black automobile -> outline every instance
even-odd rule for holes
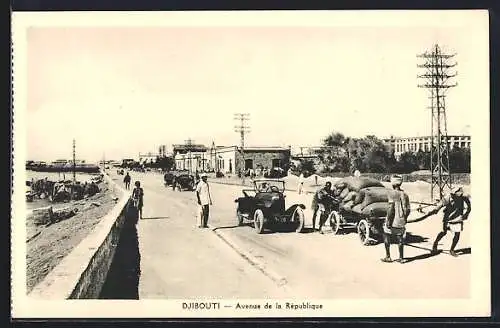
[[[172,186],[173,184],[176,172],[174,171],[169,171],[164,174],[164,180],[165,186]]]
[[[247,223],[252,223],[257,233],[263,233],[265,228],[274,231],[292,231],[303,232],[305,218],[304,213],[305,206],[302,204],[294,204],[286,208],[284,190],[285,192],[285,181],[277,179],[259,179],[254,181],[254,189],[245,189],[242,191],[244,196],[236,199],[237,208],[236,212],[238,220],[238,225],[243,225]]]
[[[185,190],[191,191],[195,190],[195,179],[193,175],[186,173],[179,173],[174,176],[173,185],[174,190],[182,191]]]

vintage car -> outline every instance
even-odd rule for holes
[[[257,233],[262,234],[265,228],[274,231],[279,231],[283,230],[288,231],[302,232],[304,227],[304,212],[305,206],[302,204],[294,204],[286,208],[284,191],[285,189],[285,181],[277,179],[257,179],[253,181],[254,189],[245,189],[242,191],[244,196],[235,199],[237,206],[236,213],[238,221],[238,225],[243,225],[246,223],[252,223]]]
[[[185,190],[191,191],[195,190],[195,179],[193,175],[184,172],[177,174],[174,176],[173,185],[174,190],[182,191]]]
[[[176,172],[174,171],[169,171],[164,174],[164,182],[165,186],[172,186],[174,181],[174,179]]]

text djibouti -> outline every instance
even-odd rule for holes
[[[220,309],[220,303],[218,302],[184,302],[182,303],[182,307],[183,309],[192,310],[216,310]]]

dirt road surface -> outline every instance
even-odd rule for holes
[[[469,222],[466,222],[457,250],[462,254],[458,257],[451,257],[448,252],[452,237],[449,233],[438,246],[444,252],[431,257],[429,251],[434,238],[441,228],[441,219],[439,215],[417,223],[409,224],[405,255],[410,261],[405,264],[380,262],[384,254],[384,245],[362,246],[356,233],[348,232],[338,235],[333,234],[268,232],[258,235],[251,226],[237,226],[236,211],[234,199],[241,195],[241,186],[211,183],[213,203],[209,222],[226,234],[242,248],[261,261],[268,268],[286,278],[287,283],[284,289],[278,286],[225,244],[210,229],[196,229],[196,197],[194,192],[178,192],[164,186],[162,175],[153,173],[134,173],[131,178],[140,180],[145,188],[144,219],[138,224],[141,259],[141,274],[139,292],[141,298],[192,298],[201,297],[276,298],[289,297],[347,299],[363,298],[438,299],[468,298],[470,291],[470,265]],[[286,191],[287,206],[298,202],[306,205],[306,228],[311,226],[310,194],[298,195],[295,191]],[[392,258],[397,258],[397,246],[392,245]]]

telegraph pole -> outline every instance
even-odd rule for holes
[[[189,173],[192,174],[192,163],[191,156],[192,146],[193,144],[191,139],[190,138],[186,140],[185,139],[185,143],[187,147],[188,153],[188,157]]]
[[[245,146],[245,133],[249,133],[250,131],[250,127],[246,125],[245,126],[245,122],[249,120],[250,113],[236,113],[234,117],[235,120],[239,121],[240,124],[235,126],[235,132],[241,133],[240,134],[240,153],[242,158],[243,164],[242,184],[246,183],[245,182],[245,169],[246,169],[244,148]]]
[[[74,138],[73,141],[73,184],[76,184],[76,143]]]
[[[445,97],[447,90],[458,85],[451,83],[450,79],[454,78],[458,74],[450,70],[458,64],[456,62],[450,63],[451,59],[456,55],[444,54],[440,48],[436,43],[431,50],[416,56],[423,59],[423,64],[416,65],[423,70],[423,74],[416,76],[423,80],[423,84],[417,86],[426,89],[430,92],[431,106],[427,108],[431,109],[431,172],[432,176],[431,187],[431,199],[438,195],[440,199],[444,196],[445,189],[451,190],[451,173],[449,167],[449,146],[447,132],[447,124],[445,102]],[[438,194],[434,193],[437,188]]]

